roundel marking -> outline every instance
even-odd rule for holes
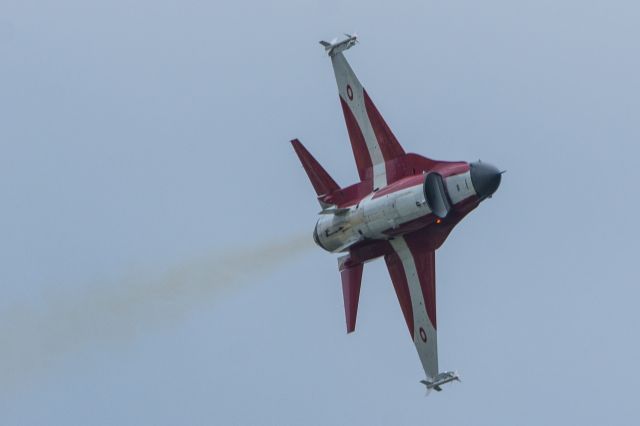
[[[350,99],[348,100],[353,100],[353,91],[350,85],[348,84],[346,88],[348,98]]]
[[[427,336],[425,331],[424,328],[420,327],[419,332],[421,340],[426,343],[427,339]]]

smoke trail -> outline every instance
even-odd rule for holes
[[[26,383],[54,365],[64,355],[93,341],[108,341],[132,338],[154,327],[171,324],[201,303],[206,303],[243,283],[253,280],[310,246],[309,236],[304,236],[257,248],[210,255],[172,269],[157,277],[134,276],[114,285],[94,287],[80,294],[57,295],[48,299],[45,307],[17,306],[0,313],[0,391],[9,391]]]

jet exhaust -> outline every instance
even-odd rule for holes
[[[0,313],[0,339],[3,347],[0,359],[0,393],[13,391],[30,383],[55,366],[67,355],[92,343],[105,343],[111,344],[130,340],[150,330],[173,325],[196,307],[205,306],[224,294],[278,266],[302,251],[312,246],[311,239],[305,235],[257,247],[238,250],[227,253],[217,252],[169,269],[165,273],[141,275],[126,278],[110,285],[92,286],[79,294],[59,294],[46,300],[43,306],[14,306]]]

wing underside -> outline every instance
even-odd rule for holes
[[[401,308],[427,378],[432,380],[438,376],[437,335],[436,325],[435,256],[434,251],[424,250],[413,244],[404,237],[397,237],[390,241],[393,249],[392,253],[386,255],[385,259]]]
[[[373,188],[382,188],[391,182],[387,175],[387,162],[405,155],[404,151],[365,90],[342,53],[336,53],[331,56],[332,63],[338,88],[340,100],[351,144],[359,175],[362,181],[372,181]]]

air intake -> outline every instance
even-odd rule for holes
[[[437,173],[428,173],[425,179],[424,186],[425,197],[432,212],[439,218],[445,218],[451,210],[451,205],[448,198],[442,176]]]

